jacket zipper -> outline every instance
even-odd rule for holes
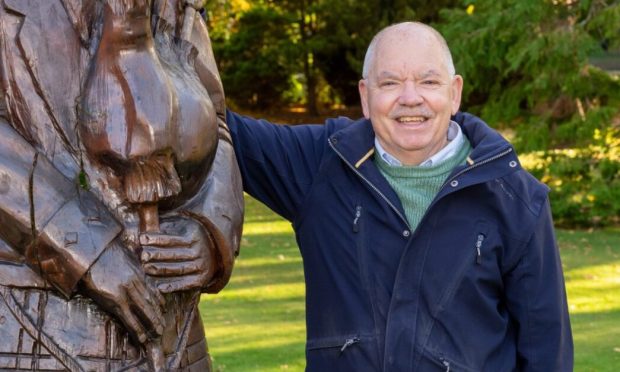
[[[339,150],[337,150],[331,141],[331,139],[327,139],[330,146],[336,153],[350,168],[357,175],[368,184],[371,188],[377,192],[380,196],[395,212],[404,223],[410,231],[411,228],[407,220],[393,204],[380,190],[363,175],[350,163],[346,159]]]
[[[450,362],[449,362],[446,360],[442,358],[441,361],[444,367],[445,365],[446,369],[445,372],[450,372]]]
[[[346,340],[344,344],[342,346],[340,350],[340,354],[341,354],[350,346],[359,342],[361,340],[357,337],[353,337]]]
[[[334,145],[331,140],[331,138],[328,138],[328,144],[347,166],[373,189],[390,207],[399,217],[411,232],[411,228],[408,221],[385,195],[350,163]],[[510,147],[498,154],[467,167],[448,179],[441,187],[439,192],[444,189],[445,186],[463,174],[488,163],[496,160],[511,153],[514,150]],[[442,358],[441,362],[446,368],[446,372],[450,372],[450,363],[446,360]],[[424,214],[420,222],[422,222],[430,209],[438,200],[435,198]],[[341,352],[355,342],[346,341],[341,350]],[[412,230],[410,237],[415,235]],[[355,224],[356,220],[354,220],[354,230],[355,228]],[[356,211],[356,218],[357,216],[357,209]]]
[[[361,206],[357,206],[356,208],[355,217],[353,223],[353,232],[357,233],[358,231],[359,233],[359,220],[361,216],[361,212],[362,208]]]
[[[479,233],[477,237],[476,246],[477,255],[476,262],[479,266],[481,263],[481,250],[482,244],[485,238],[485,235],[481,233]]]

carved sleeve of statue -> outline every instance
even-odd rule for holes
[[[200,292],[218,292],[228,281],[239,245],[243,212],[241,183],[226,125],[224,98],[205,23],[197,11],[200,1],[180,0],[0,0],[0,307],[0,369],[93,370],[210,370],[210,365],[202,323],[197,308]]]

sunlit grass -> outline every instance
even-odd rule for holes
[[[236,263],[231,282],[221,293],[215,296],[203,296],[200,309],[204,320],[215,371],[302,371],[305,366],[304,346],[305,342],[305,291],[301,259],[290,224],[248,197],[241,254]]]
[[[600,231],[572,231],[560,230],[558,234],[564,268],[575,347],[575,371],[594,372],[604,371],[614,372],[620,370],[620,230]]]
[[[572,314],[583,313],[606,312],[620,309],[620,263],[616,262],[611,264],[605,265],[592,266],[579,269],[571,270],[566,274],[566,278],[569,288],[569,292],[571,296],[570,310]]]
[[[248,197],[242,252],[236,263],[231,282],[219,295],[203,296],[201,311],[208,338],[215,371],[304,371],[305,319],[304,284],[301,260],[290,224]],[[575,372],[614,372],[620,370],[620,230],[600,231],[595,232],[559,230],[558,235],[565,275],[575,344]]]
[[[292,233],[292,229],[290,223],[284,220],[280,221],[260,222],[252,222],[244,224],[244,235],[264,235],[271,234]]]

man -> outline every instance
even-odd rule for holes
[[[95,371],[138,370],[210,370],[210,362],[196,300],[200,292],[217,292],[228,282],[239,241],[243,211],[240,179],[224,116],[224,100],[204,21],[194,7],[197,1],[141,0],[1,0],[0,9],[0,231],[0,369]]]
[[[562,271],[547,197],[548,189],[521,168],[513,147],[478,118],[458,111],[463,81],[455,72],[448,47],[437,31],[421,23],[403,23],[387,27],[376,36],[368,49],[359,88],[365,119],[354,121],[345,118],[329,119],[324,126],[278,126],[228,112],[227,118],[246,191],[292,222],[304,262],[307,303],[307,370],[313,371],[572,371],[572,341]]]

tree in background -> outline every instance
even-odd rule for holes
[[[305,89],[305,97],[306,109],[309,114],[313,116],[318,116],[318,108],[317,93],[319,77],[316,67],[314,51],[319,48],[321,41],[317,36],[320,15],[317,11],[321,4],[321,0],[280,0],[278,1],[267,1],[273,6],[281,9],[288,14],[292,22],[292,31],[290,35],[291,42],[296,48],[298,59],[301,63],[301,68]]]
[[[341,103],[348,106],[359,105],[357,82],[361,76],[361,68],[365,51],[373,35],[381,28],[395,22],[414,19],[429,22],[437,20],[440,8],[457,4],[456,0],[419,0],[415,1],[397,0],[284,0],[276,1],[270,0],[252,1],[235,0],[228,2],[220,0],[209,4],[209,17],[213,40],[223,79],[230,97],[240,106],[251,107],[260,106],[255,99],[248,100],[248,96],[253,97],[267,96],[284,101],[284,95],[273,95],[273,90],[263,91],[263,85],[248,86],[245,90],[235,84],[242,82],[245,74],[254,73],[257,80],[280,78],[287,84],[279,84],[277,88],[295,89],[290,82],[300,75],[304,88],[303,100],[309,113],[316,114],[319,103],[326,104]],[[323,99],[331,102],[319,102],[319,85],[324,80],[335,94]],[[272,53],[277,54],[281,57],[275,65],[269,56],[267,66],[260,65],[260,59]],[[275,66],[283,73],[288,72],[288,77],[274,75],[271,67]]]
[[[315,64],[314,50],[318,49],[317,43],[321,42],[316,36],[318,22],[316,9],[319,5],[319,0],[290,0],[274,1],[266,0],[250,2],[236,0],[229,4],[218,2],[210,7],[209,16],[214,19],[211,23],[213,43],[223,80],[229,96],[241,107],[267,109],[286,102],[287,92],[296,88],[294,83],[300,76],[306,90],[302,97],[310,114],[317,114],[317,87],[320,76]]]
[[[398,0],[367,0],[363,1],[347,0],[337,0],[329,2],[324,2],[318,11],[321,15],[322,23],[317,35],[321,39],[320,48],[315,50],[317,67],[336,94],[339,101],[346,106],[359,105],[359,99],[357,83],[361,77],[362,65],[366,49],[372,38],[377,31],[390,24],[407,20],[416,20],[428,23],[434,22],[438,20],[440,10],[445,7],[455,6],[458,2],[454,0],[418,0],[414,1]]]
[[[500,123],[505,127],[515,127],[519,130],[518,143],[523,150],[532,150],[583,145],[591,141],[595,130],[606,131],[620,107],[620,84],[608,74],[590,65],[587,57],[601,49],[601,40],[617,45],[620,38],[620,6],[618,1],[593,0],[589,1],[555,0],[481,0],[466,2],[467,6],[442,11],[443,18],[437,25],[450,44],[459,73],[463,75],[466,82],[464,89],[464,108],[480,115],[492,123]]]
[[[294,73],[293,64],[295,60],[294,51],[289,41],[290,18],[273,8],[264,6],[255,6],[240,14],[235,26],[237,30],[226,35],[221,31],[213,33],[213,41],[214,49],[227,95],[242,107],[257,109],[265,109],[282,104],[282,93],[291,88],[290,76]],[[223,37],[229,37],[225,42],[221,42]]]
[[[620,223],[620,80],[590,64],[589,57],[620,46],[620,1],[598,0],[575,1],[571,0],[479,0],[466,2],[462,8],[444,10],[438,26],[450,43],[459,72],[465,79],[464,108],[480,115],[492,125],[516,129],[516,143],[522,153],[531,152],[522,157],[524,164],[540,179],[553,188],[550,197],[556,222],[563,225],[596,226]]]

